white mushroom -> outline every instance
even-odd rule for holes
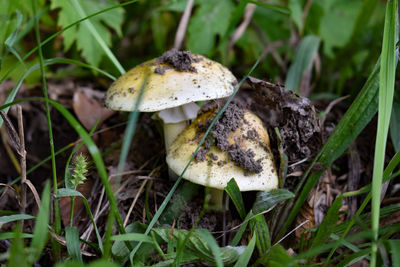
[[[269,137],[267,131],[258,117],[249,111],[244,111],[240,122],[240,126],[226,134],[227,145],[228,149],[222,151],[215,143],[207,145],[209,148],[203,146],[198,152],[195,160],[193,160],[182,177],[194,183],[221,190],[225,190],[224,189],[231,178],[234,178],[241,191],[261,191],[278,188],[278,177],[270,147]],[[191,125],[186,128],[168,148],[167,161],[169,168],[179,175],[181,174],[195,151],[204,133],[205,127],[211,119],[215,116],[215,112],[210,111],[199,116]],[[218,206],[222,206],[219,199],[213,202]],[[199,158],[199,152],[203,154]],[[221,195],[216,197],[222,199]]]
[[[114,110],[130,111],[134,110],[141,86],[146,72],[150,74],[145,87],[141,102],[138,108],[141,112],[158,112],[158,117],[164,122],[164,132],[166,148],[186,126],[186,120],[195,118],[199,109],[194,102],[199,101],[216,99],[226,97],[232,94],[235,85],[237,81],[230,71],[218,63],[199,55],[193,55],[186,51],[169,50],[161,57],[146,62],[137,66],[126,73],[113,83],[107,92],[105,101],[106,106]],[[168,56],[173,57],[174,62],[169,62]],[[179,60],[181,60],[185,68],[181,68]]]

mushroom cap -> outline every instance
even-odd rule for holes
[[[138,108],[140,112],[154,112],[183,105],[191,102],[215,99],[226,97],[232,94],[237,80],[229,70],[216,62],[199,55],[191,55],[194,60],[191,64],[193,71],[180,71],[167,64],[160,63],[160,58],[153,59],[137,66],[130,70],[119,78],[111,85],[106,94],[105,105],[114,110],[133,111],[146,73],[150,74],[149,75],[143,94],[141,102]]]
[[[279,179],[275,167],[272,154],[270,148],[269,136],[267,131],[258,117],[249,111],[245,111],[242,121],[242,125],[235,130],[230,132],[227,139],[229,145],[236,144],[244,151],[252,150],[254,153],[254,160],[259,162],[263,169],[258,173],[250,172],[241,167],[236,165],[229,157],[229,153],[220,150],[217,146],[211,144],[204,161],[193,160],[182,177],[194,183],[214,188],[223,190],[231,178],[234,178],[241,191],[262,191],[277,188]],[[178,136],[168,149],[166,161],[171,169],[176,173],[180,175],[186,166],[199,143],[204,133],[199,134],[199,125],[205,125],[206,121],[215,116],[215,113],[210,111],[201,115]]]

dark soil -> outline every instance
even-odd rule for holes
[[[201,61],[201,58],[196,57],[191,54],[191,52],[187,51],[180,51],[176,49],[172,49],[167,51],[158,59],[156,63],[159,64],[167,64],[167,66],[159,66],[155,68],[155,73],[163,75],[165,72],[165,70],[172,68],[178,71],[182,71],[193,72],[197,73],[197,69],[191,64],[193,63]]]
[[[244,170],[255,173],[260,173],[262,170],[261,160],[256,161],[254,158],[255,154],[251,149],[245,150],[241,148],[236,144],[230,145],[228,141],[229,135],[243,124],[244,112],[242,107],[235,103],[230,103],[215,125],[211,133],[212,138],[211,142],[217,146],[220,150],[228,153],[230,159],[236,165],[243,168]],[[209,140],[206,140],[204,147],[200,149],[196,155],[196,161],[202,161],[206,159],[209,151]],[[209,126],[214,117],[213,115],[202,125],[198,128],[198,132],[196,135],[196,139],[200,136],[202,136]],[[255,131],[249,130],[246,137],[248,138],[257,136]],[[214,155],[209,155],[213,160],[217,160]],[[219,109],[214,109],[214,114],[218,113]],[[208,106],[203,111],[209,111]],[[220,161],[219,165],[223,165],[222,161]]]

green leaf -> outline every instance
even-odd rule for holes
[[[190,233],[188,242],[186,243],[185,252],[184,254],[190,254],[197,257],[198,259],[206,262],[209,264],[216,265],[213,249],[210,244],[208,239],[204,238],[204,234],[199,232],[201,229],[197,229]],[[158,236],[166,243],[173,242],[177,245],[179,240],[184,240],[189,231],[176,229],[172,230],[169,228],[155,228],[151,230]],[[228,265],[234,263],[238,259],[239,255],[243,252],[244,248],[242,247],[223,247],[219,249],[219,257],[221,258],[224,265]],[[172,234],[173,239],[171,242],[171,235]]]
[[[264,215],[258,215],[250,220],[250,226],[254,235],[256,236],[256,244],[258,251],[260,255],[264,254],[271,246],[271,239],[269,231],[269,228],[266,222]]]
[[[242,196],[239,187],[233,177],[227,184],[227,185],[225,188],[225,190],[228,194],[232,200],[241,218],[244,219],[246,216],[246,212]]]
[[[386,154],[386,145],[393,100],[394,92],[395,78],[397,51],[396,52],[397,33],[398,31],[397,26],[398,22],[397,18],[398,12],[397,0],[392,1],[388,1],[386,7],[384,32],[382,44],[381,61],[379,91],[379,107],[374,159],[373,175],[372,182],[372,199],[371,204],[373,240],[371,248],[371,266],[375,267],[377,254],[377,244],[379,225],[380,200],[384,166],[384,162]]]
[[[248,266],[250,259],[253,253],[256,242],[256,235],[253,235],[252,239],[251,240],[248,245],[244,251],[240,256],[238,260],[234,266],[235,267]]]
[[[65,235],[67,248],[68,252],[72,259],[77,261],[82,262],[82,256],[80,248],[80,244],[79,235],[77,228],[68,226],[65,229]]]
[[[124,234],[112,236],[111,240],[116,241],[134,241],[139,242],[139,241],[147,243],[153,243],[153,242],[152,238],[147,235],[136,233],[128,233]]]
[[[318,229],[312,243],[312,247],[317,247],[325,243],[328,239],[331,234],[334,230],[339,218],[339,209],[342,207],[343,195],[339,195],[341,196],[337,197],[330,207],[324,219]]]
[[[16,221],[23,220],[31,219],[35,218],[34,216],[26,214],[16,214],[14,215],[4,216],[0,217],[0,227],[1,229],[3,225],[7,223]]]
[[[295,267],[299,265],[296,262],[291,256],[287,254],[285,250],[280,244],[273,246],[266,255],[260,258],[260,259],[256,262],[261,264],[264,266],[275,267],[279,267],[283,266],[288,267]]]
[[[38,260],[46,244],[48,235],[48,226],[50,214],[50,184],[47,180],[42,194],[41,203],[38,215],[35,224],[34,228],[32,241],[30,245],[30,249],[34,252],[29,255],[30,259],[28,260],[32,263]]]
[[[103,244],[96,224],[88,202],[87,200],[80,192],[73,189],[65,188],[60,188],[57,193],[56,198],[67,197],[81,197],[81,198],[83,201],[84,205],[92,223],[97,237],[100,250],[103,251]]]
[[[220,249],[215,239],[209,231],[204,229],[198,229],[198,233],[208,245],[214,257],[214,261],[218,267],[222,267],[223,265],[223,264],[219,249]]]
[[[320,31],[319,35],[324,43],[324,53],[329,56],[333,56],[333,47],[341,47],[345,45],[350,40],[357,17],[363,3],[359,0],[354,0],[350,1],[346,0],[330,0],[328,1],[320,1],[318,2],[322,7],[324,11],[321,19],[320,26]]]
[[[14,267],[26,267],[30,266],[28,263],[24,245],[24,241],[21,235],[21,227],[18,223],[14,230],[14,233],[15,237],[12,243],[10,250],[9,260],[7,266]]]
[[[213,51],[216,36],[223,36],[228,28],[231,15],[234,7],[231,0],[221,0],[217,1],[211,0],[204,0],[198,2],[200,6],[190,20],[188,27],[188,31],[187,48],[193,52],[205,55],[211,55]]]
[[[286,88],[293,91],[298,92],[298,91],[302,77],[314,58],[319,48],[320,38],[316,36],[312,35],[307,35],[309,36],[304,37],[301,42],[298,49],[297,48],[296,54],[294,60],[289,69],[286,79]]]
[[[73,43],[77,43],[78,49],[82,51],[82,54],[91,65],[98,66],[105,53],[98,41],[93,37],[93,33],[86,25],[82,23],[63,33],[64,41],[64,48],[66,51],[70,49]],[[111,46],[111,33],[108,27],[112,28],[114,30],[121,36],[121,27],[123,20],[123,8],[117,8],[91,18],[90,22],[106,44],[107,46]],[[58,25],[65,27],[82,18],[81,17],[72,0],[53,0],[51,6],[52,9],[61,8],[58,18]],[[80,0],[79,3],[81,7],[86,14],[91,14],[118,4],[118,2],[114,0],[106,0],[102,1],[88,0],[84,1]]]
[[[394,240],[390,240],[386,241],[389,243],[390,248],[390,252],[392,260],[393,267],[400,267],[400,240],[398,239],[392,239]]]
[[[400,151],[400,104],[395,98],[392,111],[390,123],[390,130],[391,140],[395,149],[396,152]]]
[[[291,18],[301,33],[303,30],[302,11],[302,1],[300,0],[289,0],[288,5],[289,11],[290,9],[290,14]]]
[[[267,191],[257,192],[256,199],[253,205],[253,206],[252,210],[254,214],[258,214],[268,210],[275,206],[277,204],[284,201],[289,199],[294,198],[295,195],[291,192],[285,189],[273,189]]]

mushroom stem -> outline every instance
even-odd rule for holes
[[[163,123],[164,139],[165,143],[165,147],[167,150],[169,146],[184,129],[186,126],[186,121],[181,121],[183,122],[173,123]]]
[[[209,197],[210,195],[209,201],[210,209],[218,211],[223,211],[224,209],[223,200],[224,190],[222,190],[214,188],[208,188],[209,192]]]

